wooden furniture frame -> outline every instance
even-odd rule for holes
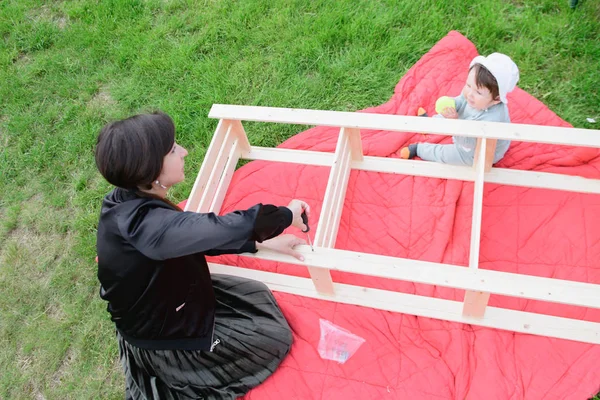
[[[376,114],[226,105],[214,104],[208,116],[219,122],[184,210],[199,212],[219,212],[237,163],[241,159],[296,163],[330,167],[330,174],[314,239],[314,252],[307,246],[298,246],[306,261],[302,262],[290,256],[264,251],[243,256],[307,266],[311,279],[210,263],[211,272],[230,274],[263,281],[273,290],[322,299],[462,323],[598,344],[600,340],[600,323],[487,306],[490,294],[494,294],[585,307],[600,308],[600,285],[478,269],[479,259],[483,190],[485,182],[509,185],[600,194],[600,180],[551,173],[495,168],[491,166],[496,140],[501,139],[593,147],[600,147],[600,131],[596,130],[440,119]],[[469,181],[475,182],[469,266],[465,267],[334,249],[349,176],[351,169]],[[363,156],[360,129],[467,136],[479,139],[474,168],[419,161]],[[241,121],[255,121],[340,127],[335,153],[251,146]],[[463,302],[336,283],[331,280],[330,270],[436,285],[466,290]]]

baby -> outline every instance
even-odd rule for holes
[[[442,110],[441,115],[433,116],[453,119],[475,120],[499,122],[510,122],[508,107],[507,94],[514,89],[519,79],[519,71],[517,65],[506,55],[499,53],[493,53],[486,57],[477,55],[471,62],[468,76],[464,87],[460,95],[454,98],[456,108],[447,107]],[[468,137],[453,137],[453,143],[448,145],[424,143],[415,143],[401,149],[399,154],[402,159],[411,159],[417,156],[424,160],[456,165],[473,165],[477,139]],[[508,149],[511,141],[505,140],[498,140],[495,151],[493,163],[500,161]]]

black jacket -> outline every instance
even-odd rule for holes
[[[117,188],[107,195],[103,202],[97,233],[98,277],[101,285],[100,296],[108,302],[108,309],[117,328],[126,340],[139,347],[154,349],[210,349],[214,324],[215,297],[205,256],[229,253],[256,252],[255,241],[262,241],[278,235],[292,223],[292,213],[288,208],[259,204],[245,211],[238,211],[222,216],[179,211],[161,200],[139,196],[133,192]]]

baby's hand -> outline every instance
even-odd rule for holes
[[[442,110],[442,116],[447,119],[458,119],[458,114],[455,108],[449,107],[447,107]]]

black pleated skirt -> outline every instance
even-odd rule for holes
[[[163,350],[149,350],[136,347],[128,343],[117,333],[121,363],[124,369],[126,381],[126,399],[236,399],[266,380],[275,370],[288,353],[292,343],[292,333],[270,290],[261,282],[225,275],[211,275],[217,301],[213,351]]]

